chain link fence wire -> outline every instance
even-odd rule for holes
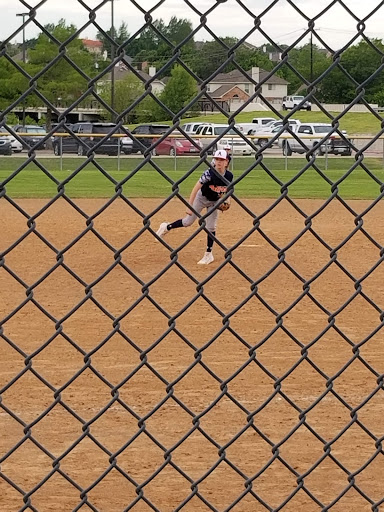
[[[184,0],[185,14],[199,18],[194,30],[178,45],[172,43],[155,22],[158,10],[168,2],[161,0],[150,8],[141,0],[127,2],[142,15],[143,26],[120,45],[99,22],[98,11],[111,3],[105,0],[93,5],[77,0],[88,19],[67,41],[59,41],[38,18],[48,0],[33,5],[20,0],[26,21],[2,42],[0,55],[29,83],[24,92],[0,113],[0,125],[28,150],[25,160],[8,173],[3,172],[0,187],[4,235],[0,257],[2,298],[0,328],[2,361],[0,388],[0,509],[5,512],[62,510],[123,511],[207,510],[264,511],[384,510],[383,447],[382,296],[365,283],[379,272],[384,253],[379,233],[366,219],[380,205],[384,188],[382,177],[366,163],[365,151],[384,134],[383,117],[365,98],[365,87],[382,72],[384,64],[359,84],[343,66],[342,53],[360,39],[382,58],[382,50],[365,34],[368,23],[380,15],[381,2],[363,18],[357,17],[346,1],[334,0],[314,17],[306,16],[302,2],[286,1],[307,27],[290,46],[280,47],[269,34],[268,21],[283,2],[271,1],[261,13],[251,2],[232,1],[232,11],[250,21],[253,27],[231,46],[211,30],[211,22],[227,1],[196,2]],[[255,156],[245,169],[238,158],[238,171],[221,202],[232,196],[231,224],[247,226],[226,241],[218,234],[213,238],[224,258],[202,273],[189,263],[200,232],[205,238],[207,213],[200,215],[198,225],[174,246],[171,238],[162,241],[156,234],[159,218],[173,211],[175,203],[190,207],[180,188],[201,166],[212,167],[210,152],[230,131],[251,146]],[[303,102],[310,101],[328,118],[333,130],[311,147],[290,128],[289,119],[300,113],[301,104],[284,113],[262,93],[262,87],[285,66],[306,86]],[[37,27],[57,50],[55,57],[33,77],[7,50],[9,44],[31,25]],[[99,31],[113,48],[111,63],[92,78],[68,54],[67,46],[90,28]],[[40,91],[39,80],[63,60],[88,84],[83,93],[62,111]],[[7,123],[7,117],[34,95],[58,120],[37,143],[30,143]],[[198,94],[178,112],[172,112],[153,91],[153,84],[177,63],[198,83]],[[121,62],[144,84],[144,92],[119,112],[99,94],[97,84]],[[116,121],[110,131],[90,146],[67,123],[67,118],[83,101],[92,98]],[[168,130],[148,146],[125,125],[124,119],[147,97],[173,118]],[[262,148],[238,129],[235,118],[257,98],[284,124]],[[230,64],[253,84],[254,90],[236,112],[229,112],[210,94],[208,85]],[[226,118],[227,129],[203,150],[182,127],[185,115],[203,101]],[[131,46],[145,29],[153,31],[169,50],[169,59],[146,81],[127,57]],[[157,145],[178,131],[200,151],[198,159],[176,180],[153,155]],[[142,160],[121,179],[95,153],[111,135],[128,135],[142,150]],[[196,75],[183,57],[183,48],[204,30],[227,54],[207,80]],[[257,82],[236,60],[237,50],[257,33],[282,54],[280,60]],[[37,152],[60,130],[72,138],[85,154],[62,180]],[[291,63],[290,54],[311,36],[332,55],[332,65],[310,82]],[[318,86],[335,69],[355,88],[355,96],[340,114],[330,114],[317,99]],[[305,154],[298,168],[285,182],[269,163],[265,153],[285,133],[301,145]],[[358,103],[376,118],[381,128],[364,147],[358,149],[340,128],[340,120]],[[112,192],[107,199],[97,199],[91,214],[89,203],[71,196],[67,188],[85,173],[90,165],[109,182]],[[31,165],[56,187],[54,195],[33,204],[8,192]],[[337,7],[354,20],[357,30],[342,48],[334,50],[316,26]],[[337,177],[323,170],[317,152],[334,135],[350,146],[354,154]],[[139,174],[144,176],[148,167],[165,180],[167,197],[145,204],[129,196],[130,185]],[[289,192],[310,169],[327,184],[330,193],[311,210]],[[343,198],[340,189],[357,168],[378,188],[377,196],[361,205]],[[249,177],[268,176],[278,191],[275,197],[256,203],[241,197],[235,190]],[[70,255],[91,236],[99,243],[98,271],[84,277],[79,260]],[[123,218],[115,218],[115,228],[103,221],[118,203],[137,229],[116,236]],[[361,274],[342,256],[355,240],[358,256],[373,250]],[[326,283],[327,293],[341,292],[336,308],[318,290],[318,284],[331,268],[339,278]],[[76,217],[77,233],[58,244],[55,227]],[[127,278],[130,283],[117,307],[109,307],[99,287],[107,294],[120,289]],[[297,249],[300,260],[309,258],[310,271],[303,271],[288,256]],[[339,235],[327,237],[316,222],[331,211],[325,226]],[[278,242],[267,220],[276,216],[283,235]],[[74,301],[64,301],[71,289],[61,287],[70,278],[72,290],[81,290]],[[255,248],[244,261],[236,257],[246,243]],[[26,246],[31,257],[20,266],[15,259]],[[311,263],[313,242],[323,256],[320,263]],[[236,320],[248,311],[249,330]],[[344,323],[343,318],[356,303],[357,313]],[[151,272],[139,269],[146,259],[152,264]],[[277,288],[268,283],[280,271]],[[92,255],[79,249],[86,265]],[[53,307],[58,296],[63,301],[62,308]],[[132,260],[124,256],[139,246]],[[271,263],[265,255],[270,250],[275,262]],[[276,296],[286,297],[277,308]],[[368,307],[371,321],[362,317]],[[172,295],[178,306],[169,307]]]

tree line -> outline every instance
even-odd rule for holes
[[[153,26],[144,28],[138,37],[132,38],[125,23],[112,31],[96,34],[106,54],[105,59],[88,51],[80,39],[74,38],[60,54],[58,42],[62,43],[70,39],[77,30],[75,26],[63,20],[45,27],[52,37],[47,36],[43,31],[38,37],[26,42],[27,63],[17,61],[17,66],[4,55],[0,57],[0,111],[14,102],[28,89],[25,106],[44,106],[43,96],[56,106],[68,107],[78,101],[84,106],[100,106],[97,95],[109,104],[111,92],[110,80],[100,78],[87,93],[89,79],[95,79],[110,63],[112,51],[110,38],[115,41],[115,55],[125,54],[133,67],[140,69],[146,63],[162,71],[160,78],[168,77],[166,87],[158,98],[167,108],[162,108],[148,93],[142,81],[131,73],[115,84],[115,107],[118,112],[123,112],[129,104],[142,97],[138,106],[126,115],[127,122],[168,119],[172,118],[172,113],[180,110],[196,96],[198,91],[198,80],[207,80],[221,65],[224,73],[239,67],[247,72],[255,66],[274,72],[289,82],[288,94],[305,91],[305,81],[321,79],[315,88],[315,96],[320,102],[335,103],[347,103],[353,100],[360,85],[364,83],[364,97],[366,101],[384,105],[384,76],[380,69],[384,45],[379,39],[361,41],[345,50],[338,61],[315,44],[306,44],[288,51],[288,61],[272,62],[268,57],[269,52],[286,51],[288,47],[283,45],[275,46],[269,43],[257,48],[245,43],[238,45],[238,39],[226,36],[219,41],[198,42],[192,35],[193,27],[189,20],[172,17],[167,25],[162,19],[154,21]],[[7,45],[7,51],[10,56],[21,50],[20,45]],[[175,61],[176,55],[184,66]],[[36,80],[28,79],[37,76]]]

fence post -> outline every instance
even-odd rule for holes
[[[326,142],[325,151],[325,170],[328,170],[328,145]]]
[[[233,136],[231,139],[231,170],[233,174],[234,161],[234,157],[233,144]]]
[[[118,140],[118,171],[120,171],[120,155],[121,151],[120,144],[121,139],[119,135]]]
[[[62,172],[63,168],[63,153],[62,142],[63,138],[64,137],[60,136],[60,169]]]

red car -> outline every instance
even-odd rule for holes
[[[170,137],[165,139],[161,142],[153,149],[152,154],[155,155],[165,155],[178,156],[194,154],[198,154],[202,146],[201,145],[200,141],[195,141],[198,147],[194,146],[190,141],[184,138],[172,138]],[[153,145],[158,139],[154,139],[152,142]]]

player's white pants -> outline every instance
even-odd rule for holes
[[[205,208],[210,208],[215,205],[215,201],[209,201],[206,197],[202,195],[201,190],[199,190],[193,203],[193,207],[199,214]],[[216,209],[205,219],[207,230],[211,232],[215,232],[217,223],[218,215],[218,210]],[[182,219],[182,223],[185,228],[192,225],[198,217],[193,213],[190,215],[188,215]]]

